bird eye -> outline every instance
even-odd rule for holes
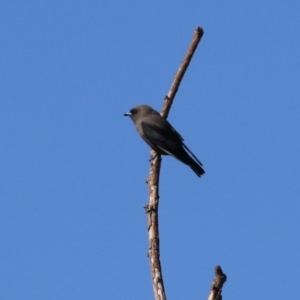
[[[137,111],[137,109],[132,109],[130,112],[133,114],[135,114]]]

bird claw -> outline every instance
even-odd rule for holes
[[[156,155],[150,155],[149,163],[150,161],[152,163],[154,160],[158,155],[159,154],[154,154]]]

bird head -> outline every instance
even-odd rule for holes
[[[146,105],[139,105],[135,107],[134,107],[128,112],[124,114],[124,116],[128,116],[132,119],[134,123],[138,120],[142,120],[143,118],[144,117],[152,113],[156,113],[150,106]]]

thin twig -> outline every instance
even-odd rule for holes
[[[197,27],[194,31],[194,35],[190,45],[186,54],[180,66],[180,67],[175,76],[172,84],[168,94],[165,98],[162,110],[161,115],[167,118],[172,105],[172,104],[177,92],[182,79],[187,69],[201,39],[204,33],[203,29],[199,27]]]
[[[164,288],[161,264],[160,261],[160,247],[158,219],[159,195],[159,178],[161,163],[161,156],[153,150],[151,150],[151,157],[155,157],[151,162],[150,173],[147,181],[149,188],[149,202],[145,207],[147,215],[148,225],[149,249],[148,256],[150,260],[150,264],[152,277],[155,300],[166,300],[166,294]],[[199,27],[195,29],[193,39],[183,60],[178,71],[175,76],[168,94],[165,98],[161,114],[163,117],[167,118],[172,104],[182,79],[187,69],[195,51],[204,33],[202,28]]]

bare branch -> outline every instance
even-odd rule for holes
[[[215,277],[212,282],[211,286],[211,290],[208,300],[222,300],[222,288],[224,283],[226,282],[227,278],[226,274],[222,272],[221,266],[217,265],[215,268]]]
[[[149,177],[146,181],[149,187],[149,202],[145,207],[145,209],[147,214],[148,224],[149,250],[148,255],[150,262],[154,294],[156,300],[165,300],[166,298],[163,281],[162,270],[160,260],[160,245],[158,219],[159,195],[159,178],[161,163],[161,155],[155,151],[151,149],[151,164]],[[199,27],[195,29],[193,39],[183,60],[178,71],[175,76],[167,97],[165,97],[161,115],[166,118],[167,118],[172,104],[182,79],[187,69],[195,51],[203,35],[203,29]]]
[[[180,66],[180,67],[175,76],[172,84],[168,94],[165,98],[164,100],[164,104],[162,110],[161,115],[167,118],[172,105],[172,104],[177,92],[182,79],[187,69],[201,39],[204,33],[203,29],[199,27],[197,27],[194,31],[194,35],[190,45],[186,54]]]

